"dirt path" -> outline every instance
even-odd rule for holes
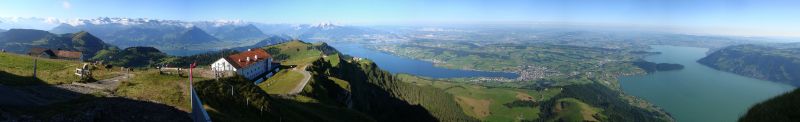
[[[298,85],[288,93],[291,94],[295,94],[300,93],[307,84],[309,81],[311,76],[309,72],[305,70],[308,65],[304,65],[303,67],[297,68],[293,68],[291,71],[297,72],[302,74],[304,78],[302,79],[300,84]]]
[[[83,87],[86,87],[99,90],[114,91],[122,81],[124,81],[131,77],[133,77],[133,74],[123,74],[123,75],[115,77],[108,79],[100,80],[95,82],[89,83],[78,83],[74,82],[70,85],[75,85]]]
[[[37,106],[71,100],[77,98],[83,94],[88,94],[99,93],[108,96],[113,96],[111,91],[115,90],[120,83],[121,82],[133,76],[132,74],[125,74],[113,78],[101,80],[91,83],[78,83],[54,85],[21,86],[8,86],[0,85],[0,106],[4,105],[17,106]]]

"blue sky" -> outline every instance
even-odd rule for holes
[[[186,20],[193,21],[198,20],[239,19],[249,21],[272,23],[306,23],[331,22],[350,24],[448,24],[517,23],[565,23],[616,26],[614,25],[672,29],[681,31],[745,35],[789,36],[800,35],[800,6],[800,1],[758,0],[592,0],[398,0],[394,1],[370,0],[329,0],[309,1],[305,0],[249,1],[215,0],[184,1],[179,0],[0,0],[0,16],[11,17],[93,18],[100,17],[123,17]]]

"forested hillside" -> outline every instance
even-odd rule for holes
[[[716,69],[730,72],[759,79],[767,80],[800,86],[800,48],[781,49],[772,47],[755,45],[738,45],[721,49],[697,61],[700,63]]]
[[[477,121],[477,119],[465,115],[462,110],[455,101],[453,96],[440,89],[428,86],[419,86],[403,82],[395,76],[377,67],[377,65],[368,60],[346,60],[337,58],[333,61],[318,60],[313,63],[312,70],[319,76],[334,78],[343,80],[348,82],[352,97],[352,108],[368,114],[377,120],[382,121],[433,121],[437,120],[458,121]]]
[[[115,66],[136,67],[154,67],[168,59],[170,56],[164,53],[153,47],[129,47],[122,50],[113,49],[111,50],[102,50],[89,60],[101,61],[101,60],[107,63]]]
[[[19,53],[21,54],[26,53],[32,48],[37,47],[41,48],[58,49],[82,51],[84,55],[92,56],[97,52],[104,49],[111,49],[116,47],[107,44],[102,40],[87,32],[82,31],[74,33],[60,34],[60,35],[41,30],[25,29],[12,29],[5,32],[0,33],[0,48],[10,52]]]
[[[197,92],[206,107],[211,119],[215,121],[296,121],[308,122],[329,121],[343,122],[364,121],[375,121],[363,114],[343,107],[331,106],[318,103],[305,103],[282,98],[272,97],[254,85],[249,81],[242,77],[232,77],[216,80],[208,80],[196,82],[194,85]]]
[[[740,118],[739,121],[744,122],[777,122],[800,121],[800,104],[796,104],[800,102],[800,89],[795,89],[794,91],[772,98],[766,101],[755,105],[749,109],[747,113]]]

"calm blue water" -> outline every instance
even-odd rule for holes
[[[433,63],[424,61],[407,58],[393,55],[363,47],[361,44],[329,44],[333,47],[345,54],[369,59],[373,61],[381,68],[393,73],[403,73],[435,78],[445,78],[468,77],[494,77],[517,78],[519,75],[515,73],[496,72],[477,71],[450,69],[435,67]]]
[[[661,107],[672,115],[677,121],[686,122],[734,122],[749,109],[749,107],[755,104],[794,89],[795,87],[789,85],[751,78],[727,72],[716,70],[698,63],[696,61],[705,56],[706,48],[683,47],[669,46],[653,46],[651,51],[660,52],[662,54],[646,57],[645,60],[660,63],[675,63],[685,65],[684,70],[657,72],[645,75],[633,76],[628,76],[620,78],[621,86],[624,92],[628,94],[640,97],[656,105]]]

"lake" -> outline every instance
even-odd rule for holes
[[[644,99],[662,108],[673,116],[677,121],[684,122],[732,122],[737,121],[740,116],[746,113],[750,106],[794,89],[795,87],[785,84],[751,78],[727,72],[716,70],[696,62],[706,55],[707,48],[685,47],[654,45],[651,51],[658,52],[662,54],[645,57],[645,60],[658,63],[677,63],[685,66],[683,70],[655,72],[647,75],[627,76],[620,78],[621,86],[622,90],[627,94],[633,95]]]
[[[219,50],[214,50],[210,49],[206,50],[191,50],[177,49],[175,50],[160,50],[160,51],[165,53],[169,55],[176,56],[189,56],[199,54],[207,53],[217,51]]]
[[[366,48],[361,44],[345,44],[337,43],[335,44],[329,44],[344,54],[369,59],[375,62],[379,67],[392,73],[403,73],[434,78],[445,78],[468,77],[502,77],[514,79],[520,76],[516,73],[498,72],[478,71],[468,70],[448,69],[446,68],[435,67],[432,62],[423,61],[389,54],[375,50]]]

